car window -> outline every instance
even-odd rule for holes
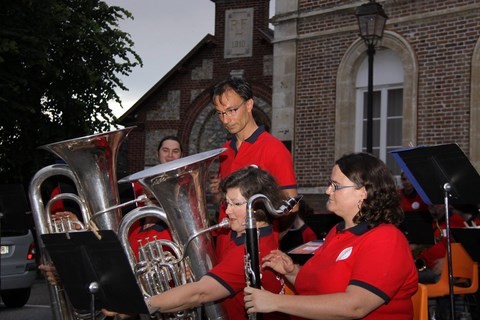
[[[31,226],[31,218],[29,206],[24,187],[20,184],[0,184],[0,217],[1,235],[2,237],[7,236],[26,234]]]

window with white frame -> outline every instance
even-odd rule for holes
[[[372,152],[386,163],[395,175],[400,174],[400,169],[389,152],[402,147],[403,95],[403,68],[401,62],[396,54],[392,50],[385,49],[383,50],[378,50],[374,57],[373,92],[373,99],[372,109],[373,113],[372,136]],[[366,56],[360,67],[357,75],[356,114],[356,129],[355,147],[356,151],[366,151],[367,112],[368,72],[368,58]]]

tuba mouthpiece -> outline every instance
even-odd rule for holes
[[[216,227],[221,229],[228,228],[230,227],[230,223],[228,218],[224,218],[221,222],[216,225]]]

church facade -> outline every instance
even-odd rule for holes
[[[244,77],[251,82],[255,97],[256,117],[292,151],[300,194],[322,195],[334,160],[345,153],[365,150],[367,72],[367,47],[360,37],[355,10],[367,1],[346,0],[342,1],[324,0],[313,1],[275,0],[275,15],[269,20],[269,0],[236,1],[230,0],[212,0],[216,6],[215,35],[208,35],[164,77],[121,117],[119,123],[126,126],[136,125],[136,129],[129,135],[126,147],[128,154],[128,174],[156,164],[155,149],[161,138],[171,134],[180,136],[188,155],[220,147],[228,135],[217,118],[209,94],[211,86],[229,75]],[[480,2],[452,0],[378,0],[388,17],[383,38],[377,45],[374,58],[373,131],[373,153],[385,160],[396,176],[401,170],[391,156],[390,151],[403,147],[456,143],[478,170],[480,166],[480,89]],[[269,27],[269,21],[274,25],[274,33]]]

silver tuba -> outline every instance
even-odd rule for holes
[[[154,217],[168,225],[170,230],[172,230],[166,214],[162,208],[156,207],[140,207],[129,212],[122,220],[119,231],[119,239],[125,252],[138,283],[140,290],[145,297],[150,297],[187,283],[195,281],[188,262],[188,258],[186,252],[189,245],[194,239],[203,234],[216,229],[229,227],[229,222],[227,218],[218,224],[204,229],[197,233],[191,235],[186,243],[182,247],[177,240],[158,239],[155,237],[151,239],[147,238],[143,240],[139,247],[138,258],[134,254],[128,237],[130,229],[135,222],[143,218],[150,217]],[[184,319],[202,319],[201,309],[194,309],[192,310],[187,310],[173,314],[156,314],[154,317],[165,320]]]
[[[118,182],[127,182],[138,181],[148,191],[153,194],[164,210],[174,239],[179,243],[181,249],[186,249],[181,254],[183,261],[183,256],[187,257],[194,280],[198,280],[210,270],[217,262],[211,234],[203,231],[209,230],[208,223],[204,188],[207,180],[208,170],[216,156],[226,149],[217,149],[182,158],[144,170],[124,178]],[[215,303],[204,304],[204,309],[206,317],[211,320],[227,319],[220,303]],[[121,225],[120,241],[127,242],[125,233],[128,227]],[[130,217],[124,222],[131,225]],[[140,212],[148,209],[139,208]],[[132,268],[136,268],[131,260]],[[198,237],[191,237],[198,234]],[[162,213],[158,213],[159,218]]]
[[[106,133],[92,135],[50,144],[39,147],[54,153],[66,162],[66,164],[57,164],[45,167],[36,173],[29,186],[29,196],[40,250],[43,264],[51,264],[50,259],[41,238],[42,234],[55,233],[50,222],[50,213],[46,209],[50,204],[44,205],[41,194],[41,186],[48,178],[59,175],[67,176],[74,182],[78,193],[78,198],[71,194],[65,197],[75,198],[80,206],[85,225],[95,225],[100,229],[109,229],[117,232],[122,216],[120,209],[107,210],[118,205],[120,201],[117,184],[116,167],[117,157],[119,148],[124,139],[134,127],[127,128]],[[66,320],[83,318],[88,317],[74,310],[63,290],[57,286],[48,285],[54,320]]]

